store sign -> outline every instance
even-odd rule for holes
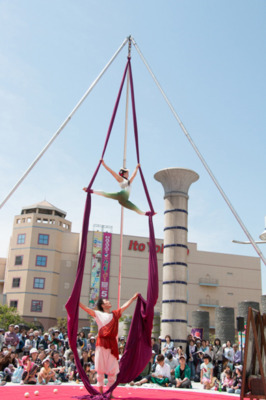
[[[128,248],[128,250],[138,251],[140,252],[149,251],[149,242],[145,243],[140,243],[136,240],[130,240]],[[159,245],[156,245],[156,253],[163,253],[163,244]]]

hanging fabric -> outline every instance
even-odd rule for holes
[[[151,354],[151,334],[153,322],[154,308],[158,298],[158,271],[154,230],[152,218],[154,214],[154,211],[142,170],[139,168],[141,179],[150,210],[147,214],[149,226],[149,257],[147,301],[139,294],[132,320],[127,342],[124,353],[119,363],[120,372],[117,376],[116,382],[102,395],[93,387],[91,386],[79,359],[76,343],[77,339],[79,307],[81,289],[84,271],[87,243],[87,239],[91,206],[91,189],[100,167],[102,161],[99,161],[98,165],[88,186],[83,221],[81,246],[76,278],[72,292],[66,304],[66,308],[68,315],[68,333],[69,343],[74,355],[77,369],[86,389],[91,395],[82,396],[81,398],[102,399],[106,399],[119,383],[126,383],[136,378],[142,371],[150,360]],[[135,142],[137,162],[140,163],[138,139],[138,133],[132,72],[130,57],[128,57],[122,80],[109,126],[101,158],[103,160],[108,143],[117,111],[127,71],[129,73]]]

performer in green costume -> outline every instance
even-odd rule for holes
[[[140,164],[137,165],[130,179],[129,178],[129,170],[125,168],[121,168],[118,174],[105,164],[104,160],[102,158],[101,162],[107,171],[111,173],[111,174],[118,182],[121,188],[121,191],[114,193],[108,193],[101,191],[97,191],[91,190],[92,193],[108,198],[116,200],[124,207],[134,211],[141,215],[145,215],[146,213],[140,210],[138,207],[128,200],[130,193],[131,185],[138,171]],[[87,188],[83,188],[84,191],[87,191]]]

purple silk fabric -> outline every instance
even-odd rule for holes
[[[138,376],[149,362],[151,355],[151,334],[153,322],[154,309],[158,296],[158,273],[155,238],[152,219],[154,211],[150,198],[145,180],[141,168],[139,168],[144,190],[149,204],[150,210],[148,214],[149,224],[149,260],[148,277],[147,300],[145,300],[139,295],[132,321],[125,351],[120,361],[120,371],[114,384],[104,395],[100,395],[98,391],[91,386],[79,359],[76,343],[77,339],[80,295],[81,291],[84,269],[87,245],[87,239],[91,206],[91,195],[90,190],[99,170],[102,161],[100,161],[90,182],[88,188],[83,221],[81,246],[76,278],[71,295],[66,304],[68,316],[68,333],[69,343],[74,355],[77,368],[86,389],[91,395],[82,396],[82,398],[103,399],[109,398],[110,394],[119,383],[125,383],[129,382]],[[113,113],[110,123],[102,155],[102,159],[105,153],[118,107],[127,71],[129,72],[131,93],[131,97],[137,160],[140,163],[139,155],[137,123],[135,106],[133,82],[130,58],[128,58]]]

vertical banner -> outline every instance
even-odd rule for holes
[[[101,272],[100,281],[100,297],[104,299],[104,298],[108,299],[109,287],[110,268],[111,252],[111,248],[112,234],[104,231],[103,236],[102,258]]]
[[[100,283],[100,279],[102,259],[102,239],[103,235],[102,232],[96,231],[93,236],[92,260],[91,276],[91,280],[89,298],[89,303],[91,308],[95,308],[99,297]]]

